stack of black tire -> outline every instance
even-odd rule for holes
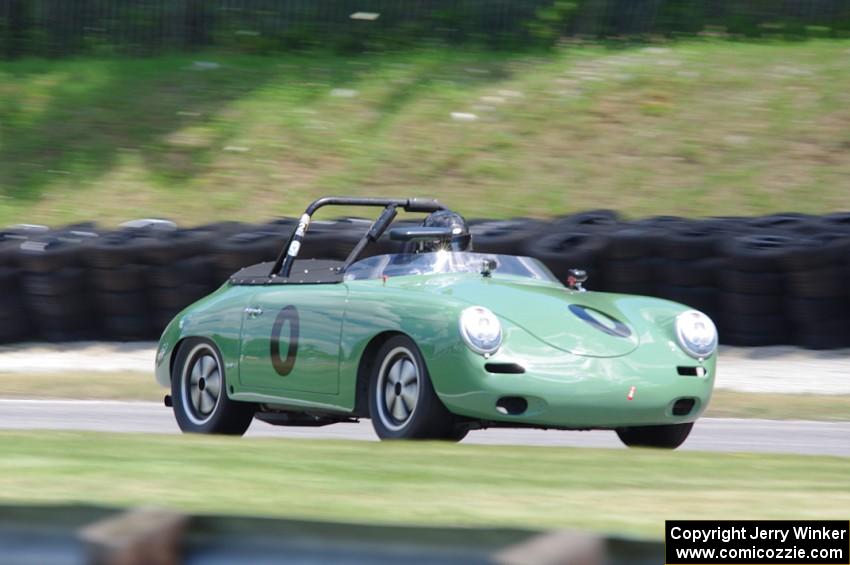
[[[722,248],[724,267],[721,271],[719,283],[720,291],[721,315],[718,319],[721,334],[725,343],[744,346],[776,345],[791,342],[793,331],[784,304],[787,293],[783,262],[788,249],[795,241],[794,235],[781,233],[752,233],[732,237],[724,241]]]
[[[252,229],[248,226],[243,226],[243,229],[235,233],[214,239],[210,246],[214,280],[221,284],[242,267],[258,263],[275,260],[285,241],[284,229],[275,225],[265,225]]]
[[[176,230],[172,232],[155,232],[145,243],[142,255],[146,265],[147,296],[150,307],[150,316],[151,332],[157,336],[175,315],[185,307],[213,291],[223,280],[217,274],[213,257],[209,255],[208,250],[221,232],[212,228],[202,227],[195,229]]]
[[[26,297],[25,309],[29,316],[21,320],[35,336],[48,341],[70,341],[88,339],[98,334],[97,318],[93,311],[87,271],[84,267],[83,258],[91,240],[97,237],[97,233],[78,230],[66,230],[23,240],[18,249],[19,280]]]
[[[23,341],[34,336],[34,328],[27,306],[28,298],[22,283],[20,259],[20,244],[34,235],[42,235],[45,230],[20,227],[7,229],[0,232],[0,343],[9,343]]]
[[[605,284],[602,275],[603,256],[609,241],[608,234],[619,226],[620,218],[616,212],[609,210],[594,210],[556,218],[552,223],[543,225],[534,236],[526,240],[521,254],[537,258],[543,262],[559,280],[566,281],[570,269],[576,268],[585,270],[588,276],[588,284],[590,288],[605,289]],[[478,242],[474,239],[473,243],[478,250]]]
[[[471,222],[470,229],[472,236],[474,251],[488,253],[496,253],[514,255],[523,255],[528,244],[536,239],[546,231],[547,224],[539,220],[527,218],[515,218],[508,220],[480,220]]]
[[[829,349],[850,347],[850,268],[850,231],[830,230],[803,238],[783,257],[786,274],[787,298],[784,306],[793,331],[794,343],[808,349]]]
[[[664,297],[704,311],[718,323],[722,343],[741,345],[795,344],[814,349],[850,348],[850,212],[817,217],[798,214],[776,214],[754,218],[733,217],[692,220],[675,217],[658,217],[626,222],[609,210],[593,210],[545,221],[523,218],[470,221],[475,251],[538,257],[563,282],[572,267],[588,270],[587,289]],[[183,230],[168,222],[140,220],[116,231],[104,232],[91,225],[70,226],[52,231],[42,227],[20,226],[0,232],[0,343],[34,339],[64,341],[89,338],[127,340],[156,338],[177,312],[218,287],[244,266],[276,258],[297,220],[284,218],[260,225],[224,223]],[[345,218],[313,222],[298,257],[344,259],[371,224],[371,220]],[[402,251],[404,244],[385,237],[367,248],[363,256]]]
[[[651,296],[657,295],[658,271],[660,264],[658,257],[658,245],[663,233],[659,228],[649,223],[634,222],[621,225],[607,233],[608,241],[602,256],[601,280],[598,286],[592,284],[591,288],[600,288],[610,292]]]
[[[718,250],[721,238],[725,231],[722,222],[710,220],[683,220],[665,226],[663,235],[657,239],[658,260],[656,275],[656,295],[663,298],[688,305],[705,313],[716,320],[720,317],[720,294],[718,290],[718,278],[724,262],[718,256]]]
[[[144,230],[124,229],[103,235],[92,243],[85,257],[89,272],[92,300],[95,305],[102,334],[109,339],[123,340],[148,339],[153,335],[153,322],[148,292],[149,284],[144,252],[151,235]]]

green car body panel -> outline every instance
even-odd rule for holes
[[[163,332],[157,356],[156,375],[159,384],[170,387],[171,369],[180,340],[199,336],[215,342],[223,357],[230,399],[273,405],[280,408],[364,417],[365,387],[363,367],[369,364],[374,345],[387,336],[399,333],[410,336],[420,349],[438,397],[453,414],[486,422],[570,429],[611,428],[696,421],[709,403],[715,378],[716,352],[701,360],[685,354],[676,337],[676,316],[690,308],[676,303],[650,297],[578,291],[554,282],[496,273],[488,277],[474,272],[398,276],[384,280],[349,280],[335,284],[241,285],[230,283],[182,311]],[[473,305],[489,308],[501,321],[503,337],[501,348],[487,358],[471,350],[460,335],[460,312]],[[573,304],[599,311],[625,324],[629,335],[613,335],[597,328],[569,310]],[[528,406],[521,414],[511,415],[497,409],[499,398],[523,396]],[[284,308],[297,308],[297,354],[290,360],[293,321],[280,319]],[[683,416],[673,415],[673,403],[682,398],[693,399],[694,407]],[[484,366],[515,364],[525,369],[523,373],[493,372]],[[290,363],[281,374],[269,351]],[[273,346],[273,335],[283,336]]]

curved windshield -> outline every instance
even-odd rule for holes
[[[345,281],[378,279],[384,276],[393,277],[412,275],[423,275],[453,273],[481,273],[487,269],[494,275],[509,275],[551,282],[559,282],[542,263],[533,258],[494,254],[466,252],[454,252],[442,250],[437,252],[412,254],[408,253],[373,256],[354,263],[345,273]]]

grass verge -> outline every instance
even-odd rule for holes
[[[170,216],[186,224],[235,219],[256,221],[275,214],[297,215],[312,198],[328,194],[438,197],[470,217],[552,214],[608,206],[636,216],[659,214],[751,214],[788,209],[819,213],[846,207],[846,177],[850,168],[850,70],[847,41],[746,43],[708,40],[615,49],[599,45],[571,45],[546,56],[438,48],[392,54],[350,56],[290,54],[272,57],[204,53],[138,58],[88,58],[0,62],[0,224],[20,221],[52,223],[97,219],[110,225],[134,216]]]
[[[53,373],[0,373],[0,398],[39,398],[93,400],[124,400],[161,401],[167,391],[156,384],[152,373],[132,372],[108,373],[95,372],[89,373],[69,371],[61,374]]]
[[[850,503],[850,459],[801,456],[578,449],[398,443],[351,442],[84,433],[0,432],[0,474],[4,487],[0,492],[0,503],[62,503],[85,502],[109,505],[158,505],[202,513],[246,514],[374,523],[526,527],[531,528],[573,527],[661,535],[664,519],[685,516],[692,519],[746,518],[759,519],[801,518],[844,519]]]
[[[126,372],[122,373],[82,373],[70,372],[59,375],[52,373],[0,373],[0,398],[41,398],[160,401],[168,391],[160,387],[154,382],[151,374]],[[710,417],[819,420],[832,421],[850,420],[850,395],[770,394],[744,393],[726,390],[716,390],[705,416]]]

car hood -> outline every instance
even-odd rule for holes
[[[467,303],[483,306],[553,347],[578,355],[600,357],[613,357],[626,355],[640,345],[639,326],[645,323],[636,316],[633,308],[635,300],[646,300],[646,298],[605,293],[572,291],[560,285],[509,278],[495,278],[485,279],[479,276],[469,277],[447,277],[424,284],[424,288]]]

